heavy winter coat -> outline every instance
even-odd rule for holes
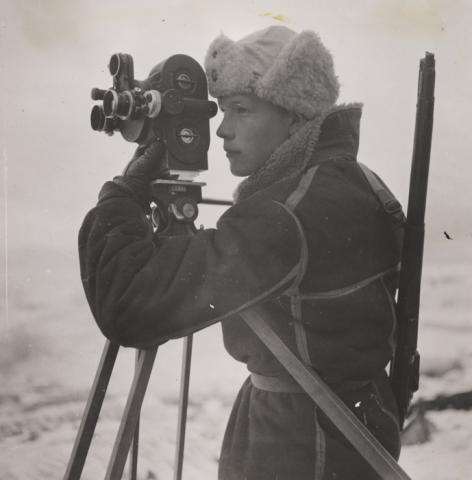
[[[275,152],[265,167],[251,176],[240,186],[236,203],[219,219],[216,229],[201,230],[193,237],[160,238],[154,235],[141,206],[125,191],[113,182],[106,183],[101,191],[98,204],[86,217],[79,238],[82,280],[91,309],[101,330],[110,339],[126,346],[146,347],[183,336],[222,320],[225,346],[233,357],[246,363],[249,371],[264,376],[285,377],[284,369],[236,314],[258,303],[265,303],[273,328],[305,363],[316,369],[353,409],[360,400],[380,405],[372,414],[376,427],[366,422],[394,454],[398,454],[398,429],[391,395],[384,381],[384,370],[392,355],[395,318],[393,297],[398,269],[401,226],[383,207],[356,161],[359,136],[360,106],[336,108],[325,120],[320,133],[316,122],[309,122]],[[265,478],[257,469],[268,439],[261,432],[251,433],[260,439],[258,460],[250,460],[248,450],[256,451],[259,444],[241,440],[241,429],[259,428],[243,424],[250,414],[250,385],[245,385],[235,408],[223,448],[221,478]],[[320,451],[319,432],[314,427],[308,445],[317,445],[317,461],[310,457],[311,466],[299,467],[312,479],[312,470],[328,472],[326,452]],[[258,412],[273,401],[273,395],[286,399],[276,407],[282,426],[296,409],[286,395],[258,391],[260,395],[272,395],[272,400],[262,401]],[[274,458],[290,444],[292,424],[281,427],[287,439],[277,447],[274,434],[269,457]],[[305,478],[299,471],[295,477],[272,463],[267,478]],[[326,426],[330,441],[324,440],[324,445],[330,445],[336,434],[332,426]],[[386,394],[388,407],[381,403]],[[379,389],[388,391],[378,397]]]

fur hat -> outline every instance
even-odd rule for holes
[[[322,43],[317,34],[312,31],[303,31],[299,34],[284,26],[273,26],[258,31],[235,42],[222,34],[211,43],[205,59],[205,67],[209,84],[209,91],[212,96],[219,97],[228,95],[253,93],[260,98],[310,119],[326,113],[336,102],[339,91],[339,85],[334,69],[332,56]]]

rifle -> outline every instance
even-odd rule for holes
[[[419,382],[419,368],[420,358],[417,348],[419,308],[424,239],[424,221],[430,157],[434,104],[435,66],[434,55],[428,52],[420,62],[416,118],[413,153],[410,180],[407,216],[405,223],[402,256],[402,261],[396,309],[397,321],[397,334],[395,354],[390,371],[390,377],[393,390],[398,406],[401,426],[403,425],[414,392],[418,390]]]

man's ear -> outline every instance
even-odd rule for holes
[[[291,113],[291,117],[289,127],[289,136],[290,136],[294,135],[303,124],[307,121],[301,114],[293,112],[289,112]]]

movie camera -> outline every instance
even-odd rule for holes
[[[197,203],[202,201],[201,187],[205,184],[193,182],[192,179],[200,172],[208,169],[207,154],[210,142],[209,119],[217,114],[217,103],[208,100],[207,83],[205,73],[199,63],[187,55],[179,54],[171,56],[154,67],[145,80],[139,81],[134,78],[133,57],[128,54],[118,53],[111,56],[108,67],[113,79],[113,86],[108,89],[92,88],[91,99],[102,102],[93,106],[90,119],[92,129],[111,135],[118,130],[126,141],[147,144],[158,137],[165,145],[166,149],[162,168],[164,173],[151,183],[152,199],[156,205],[152,217],[158,231],[165,230],[174,219],[192,225],[198,214]]]

